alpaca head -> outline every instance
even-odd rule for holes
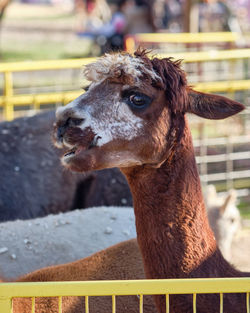
[[[228,192],[226,196],[218,196],[214,185],[208,185],[205,191],[205,201],[208,213],[209,222],[212,229],[214,233],[219,247],[224,257],[229,261],[231,257],[231,248],[232,242],[235,236],[239,231],[241,227],[241,220],[240,213],[236,205],[237,203],[237,194],[236,190],[232,189]]]
[[[84,73],[90,84],[88,91],[64,107],[58,108],[55,136],[57,147],[66,147],[70,149],[62,158],[63,164],[72,170],[84,172],[90,170],[95,170],[114,167],[129,167],[144,165],[154,166],[164,161],[169,152],[173,148],[173,144],[180,139],[184,126],[184,113],[190,112],[206,118],[219,119],[235,114],[243,109],[243,105],[219,96],[202,94],[194,91],[188,87],[184,71],[180,67],[180,62],[169,59],[150,59],[144,51],[137,51],[134,56],[124,53],[108,54],[93,63],[86,66]]]

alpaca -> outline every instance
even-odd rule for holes
[[[127,206],[132,206],[132,198],[127,183],[125,179],[118,169],[110,169],[98,172],[82,175],[65,171],[61,165],[59,160],[60,152],[51,144],[51,134],[55,117],[55,111],[51,111],[41,113],[31,117],[22,117],[10,122],[0,122],[0,222],[21,219],[29,219],[67,211],[77,208],[85,208],[102,205]]]
[[[86,66],[85,71],[86,78],[91,82],[88,92],[82,95],[66,106],[57,110],[56,142],[58,147],[69,147],[68,152],[61,158],[65,167],[73,171],[83,172],[115,167],[119,167],[127,179],[132,193],[136,220],[137,240],[142,254],[146,278],[157,279],[168,278],[241,277],[250,275],[236,270],[225,260],[217,246],[214,236],[209,224],[202,195],[199,177],[195,160],[190,130],[185,113],[192,113],[204,118],[221,119],[234,115],[244,109],[243,105],[224,97],[197,92],[188,86],[185,74],[180,67],[180,62],[169,59],[149,58],[144,51],[137,51],[134,56],[127,54],[108,54],[97,61]],[[242,294],[228,295],[224,294],[224,313],[246,313],[246,296]],[[219,295],[197,295],[197,312],[214,313],[219,311]],[[170,311],[176,313],[185,312],[192,313],[192,297],[188,295],[177,295],[170,298]],[[165,296],[154,296],[158,312],[165,313]]]
[[[231,248],[233,239],[237,233],[240,229],[241,224],[241,220],[240,213],[236,205],[237,199],[237,195],[236,190],[231,190],[227,193],[225,197],[218,196],[214,185],[208,185],[205,191],[204,196],[207,209],[209,222],[211,227],[213,231],[218,245],[223,255],[227,260],[231,260]]]
[[[0,250],[4,251],[5,247],[6,253],[0,253],[0,275],[12,280],[20,276],[44,267],[71,262],[87,257],[99,251],[117,243],[136,237],[133,208],[124,207],[94,207],[94,208],[78,210],[55,215],[51,215],[41,218],[0,223]]]
[[[0,254],[0,273],[8,279],[12,279],[44,267],[76,261],[119,242],[137,237],[134,222],[134,215],[132,207],[110,207],[94,207],[87,209],[76,210],[72,211],[30,220],[20,220],[0,223],[0,250],[6,249],[5,253]],[[236,230],[237,217],[234,213],[238,211],[231,201],[227,201],[222,197],[218,197],[216,193],[211,196],[211,190],[204,193],[205,198],[209,198],[207,210],[210,224],[215,234],[215,238],[225,257],[225,253],[231,253],[231,247],[232,231]],[[229,245],[223,250],[225,243]]]
[[[67,264],[50,267],[36,271],[19,278],[17,282],[64,281],[105,280],[145,279],[141,255],[135,238],[127,241],[117,244],[81,260]],[[139,298],[136,296],[118,296],[116,299],[116,312],[125,313],[139,313]],[[112,304],[111,297],[90,297],[89,302],[90,312],[95,313],[112,312]],[[84,297],[63,297],[63,313],[85,313],[84,301]],[[58,300],[54,298],[36,298],[36,313],[58,313]],[[31,299],[15,298],[13,301],[13,313],[31,313]],[[151,296],[143,296],[143,311],[146,313],[157,313],[156,309]]]
[[[242,110],[244,106],[222,97],[195,92],[187,86],[185,76],[178,63],[167,59],[149,59],[145,53],[138,51],[134,56],[123,54],[108,55],[86,68],[85,72],[87,77],[92,83],[88,92],[64,108],[58,109],[57,116],[56,138],[58,146],[66,146],[71,149],[62,157],[63,165],[72,170],[82,172],[118,166],[126,176],[133,194],[138,242],[142,255],[146,278],[232,277],[237,276],[250,276],[233,269],[221,255],[209,225],[202,196],[190,133],[184,113],[191,112],[209,118],[224,118]],[[126,268],[124,273],[121,266],[116,267],[114,255],[105,262],[105,255],[112,255],[109,248],[101,253],[86,259],[60,267],[48,268],[27,275],[18,281],[47,281],[85,279],[122,279],[130,278],[137,279],[130,263],[126,263]],[[197,295],[197,312],[210,313],[219,312],[219,295]],[[224,313],[245,313],[245,295],[224,295]],[[191,296],[170,296],[171,313],[193,313]],[[26,312],[29,300],[17,299],[14,302],[14,313]],[[73,300],[81,302],[81,298],[65,298],[66,312],[80,312]],[[41,312],[53,312],[53,299],[38,299],[42,304]],[[165,312],[165,297],[157,296],[154,299],[159,312]],[[117,308],[117,312],[134,312],[129,303],[125,301]],[[101,311],[94,312],[103,312],[107,305],[101,305]],[[150,302],[148,312],[154,312]],[[125,250],[119,245],[119,253]],[[131,256],[137,253],[133,250]],[[106,270],[105,276],[101,271]]]

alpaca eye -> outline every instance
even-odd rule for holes
[[[152,101],[152,99],[148,96],[142,93],[136,92],[131,92],[128,94],[124,95],[125,100],[132,110],[139,110],[144,109],[149,106]]]
[[[144,106],[145,102],[144,98],[142,96],[138,95],[131,95],[129,99],[131,103],[133,103],[135,106],[140,107]]]

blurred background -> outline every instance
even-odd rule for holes
[[[19,1],[12,0],[0,0],[1,40],[1,61],[19,61],[24,60],[70,58],[98,55],[111,48],[124,49],[124,36],[130,34],[160,32],[174,33],[189,32],[237,32],[245,37],[236,41],[242,45],[248,42],[250,34],[250,0],[224,0],[220,1],[214,0],[97,0],[26,0]]]
[[[205,92],[221,94],[246,104],[247,109],[242,113],[225,121],[206,121],[194,116],[190,116],[196,154],[202,185],[213,184],[221,195],[226,195],[229,190],[233,188],[237,190],[238,205],[246,227],[250,227],[250,81],[250,0],[244,0],[122,0],[0,0],[0,121],[11,121],[21,116],[31,116],[43,110],[52,109],[69,102],[82,92],[81,87],[86,84],[81,76],[82,66],[106,52],[114,50],[125,50],[132,53],[139,45],[151,50],[153,54],[162,57],[172,57],[176,59],[183,59],[183,66],[188,74],[188,81],[195,89]]]

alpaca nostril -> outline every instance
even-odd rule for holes
[[[57,138],[60,140],[62,140],[63,137],[67,129],[67,128],[72,127],[76,127],[80,125],[84,122],[84,119],[82,118],[69,118],[63,122],[62,121],[57,123],[57,132],[56,130]]]
[[[57,137],[58,139],[62,139],[63,136],[66,130],[66,127],[64,126],[59,126],[57,129]]]

